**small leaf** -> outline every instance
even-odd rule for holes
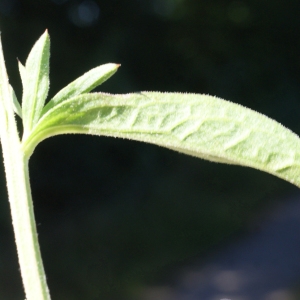
[[[22,110],[20,105],[18,101],[14,91],[11,85],[10,84],[11,94],[12,92],[13,108],[14,112],[21,118],[22,118]]]
[[[26,85],[26,70],[25,68],[19,60],[18,62],[18,66],[21,79],[23,88],[23,90]],[[23,92],[24,94],[24,91]]]
[[[80,94],[89,92],[110,78],[117,70],[120,65],[112,63],[108,63],[92,69],[81,76],[72,82],[56,94],[47,104],[44,108],[42,114],[46,113],[46,112],[59,103],[67,99],[75,96]]]
[[[19,68],[21,74],[23,86],[22,109],[23,114],[24,136],[27,136],[31,130],[38,121],[48,93],[49,85],[49,54],[50,42],[47,30],[34,45],[26,61],[25,70],[20,63]]]
[[[24,143],[22,148],[29,157],[36,145],[45,138],[59,134],[72,133],[79,133],[126,138],[151,143],[194,156],[213,161],[246,166],[265,171],[284,179],[300,187],[300,140],[298,136],[278,123],[261,114],[241,106],[218,98],[205,95],[168,93],[144,92],[135,94],[119,95],[114,95],[98,93],[85,94],[72,98],[61,103],[50,110],[43,116],[32,133]]]

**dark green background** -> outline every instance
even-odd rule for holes
[[[248,231],[256,214],[283,200],[286,195],[298,192],[296,188],[270,175],[246,168],[210,163],[157,147],[140,143],[103,137],[77,136],[58,136],[45,141],[38,146],[30,162],[32,189],[40,242],[49,285],[53,299],[86,299],[97,300],[132,299],[139,286],[168,280],[175,269],[196,258],[205,260],[206,255],[221,248],[228,240]],[[199,0],[114,0],[93,1],[57,0],[0,0],[0,25],[5,56],[10,80],[20,99],[22,90],[17,67],[17,58],[24,63],[33,44],[47,27],[51,36],[50,97],[72,80],[91,68],[104,63],[114,62],[123,64],[115,76],[97,90],[120,93],[148,90],[206,93],[239,103],[272,117],[299,134],[300,80],[300,2],[296,0],[203,1]],[[1,168],[0,205],[0,299],[24,299],[11,226],[5,183]]]

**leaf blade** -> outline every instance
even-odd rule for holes
[[[80,133],[121,137],[151,143],[197,157],[217,162],[233,164],[251,167],[267,172],[284,179],[300,187],[300,140],[298,136],[278,123],[261,114],[239,105],[218,98],[205,95],[147,92],[137,93],[138,94],[114,95],[97,93],[91,94],[85,94],[68,100],[55,107],[43,116],[27,143],[28,153],[43,139],[57,134],[72,133]]]
[[[26,85],[26,72],[25,65],[24,67],[20,61],[18,61],[18,67],[22,83],[23,88],[23,90]]]
[[[112,63],[101,65],[97,67],[92,69],[81,76],[69,84],[64,88],[57,93],[46,105],[43,110],[42,114],[44,114],[53,107],[63,101],[67,99],[83,93],[87,93],[89,92],[107,80],[113,75],[114,75],[120,65]]]
[[[10,86],[11,93],[12,95],[13,109],[16,114],[22,119],[22,110],[15,93],[11,85]]]
[[[22,109],[24,132],[24,136],[28,135],[30,131],[38,121],[48,93],[49,87],[49,67],[50,45],[50,39],[47,31],[44,33],[35,44],[30,52],[25,65],[25,70],[20,63],[19,68],[23,86]]]

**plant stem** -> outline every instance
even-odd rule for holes
[[[0,135],[5,168],[7,185],[13,225],[21,273],[26,296],[26,300],[50,300],[50,296],[47,285],[43,264],[39,247],[31,193],[28,169],[28,159],[24,155],[21,149],[21,144],[18,133],[14,114],[12,106],[12,93],[8,81],[4,60],[1,41],[0,42]]]

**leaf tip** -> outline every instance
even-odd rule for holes
[[[47,28],[42,35],[42,37],[44,37],[48,43],[50,36],[49,38],[49,33]]]

